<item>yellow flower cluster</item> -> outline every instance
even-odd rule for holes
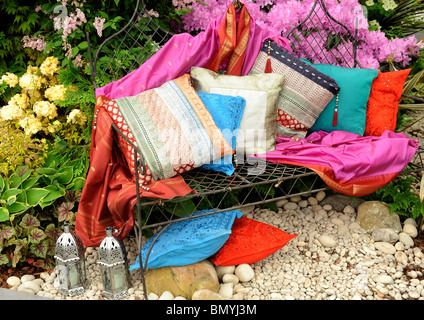
[[[82,126],[86,123],[87,119],[84,113],[79,109],[73,109],[67,117],[67,122],[70,123],[78,124],[78,125]]]
[[[49,76],[53,76],[53,74],[59,71],[59,62],[58,58],[54,57],[49,57],[44,60],[45,61],[41,64],[40,69],[41,73],[44,75]]]
[[[46,89],[44,93],[45,97],[51,101],[60,100],[65,100],[66,90],[67,89],[63,86],[65,85],[54,85],[56,86],[52,86]]]
[[[35,74],[26,72],[19,80],[19,84],[22,89],[29,90],[40,90],[43,84],[43,79],[39,76]]]
[[[18,83],[18,76],[12,73],[7,73],[1,77],[0,82],[0,86],[4,82],[10,87],[12,88],[16,86]]]
[[[32,114],[30,114],[30,115],[23,118],[19,121],[19,125],[22,127],[27,135],[33,135],[42,130],[43,129],[43,125],[40,119]]]
[[[56,74],[60,69],[59,64],[59,60],[55,57],[47,57],[39,67],[33,66],[28,66],[25,74],[19,77],[12,73],[8,73],[2,76],[0,80],[0,85],[4,82],[12,88],[19,84],[21,89],[21,93],[16,94],[9,100],[7,104],[0,109],[0,121],[13,121],[23,129],[27,135],[31,136],[41,131],[47,134],[53,134],[61,128],[62,124],[59,118],[59,111],[55,102],[65,100],[67,89],[64,85],[59,84]],[[85,125],[87,120],[85,115],[80,109],[73,109],[67,117],[67,123],[76,124],[81,126]]]
[[[53,119],[57,117],[57,110],[56,106],[52,103],[47,101],[38,101],[34,103],[33,108],[34,113],[39,117],[45,117],[51,119]]]

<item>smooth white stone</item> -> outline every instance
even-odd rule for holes
[[[222,278],[222,282],[225,283],[231,283],[235,284],[239,283],[239,279],[236,275],[232,274],[225,274]]]
[[[374,278],[374,281],[384,284],[392,284],[393,282],[393,281],[392,277],[391,277],[387,275],[379,275]]]
[[[215,271],[216,269],[217,274],[219,279],[222,279],[223,275],[228,274],[234,273],[236,267],[234,266],[216,266]]]
[[[248,282],[252,280],[255,276],[254,270],[252,268],[249,264],[240,264],[242,265],[238,265],[235,269],[235,274],[241,282]]]
[[[412,247],[414,246],[414,242],[410,235],[404,232],[401,232],[399,235],[399,241],[400,241],[404,244],[406,248]]]
[[[283,205],[284,210],[294,210],[298,209],[298,204],[294,202],[288,202]]]
[[[174,300],[175,297],[174,296],[170,291],[164,291],[159,298],[159,300]]]
[[[323,201],[325,199],[326,195],[327,194],[323,191],[319,191],[316,195],[316,200],[319,202]]]
[[[412,238],[413,238],[417,237],[418,233],[418,231],[416,227],[414,225],[410,224],[404,224],[403,228],[403,232],[407,233]]]
[[[32,281],[35,280],[35,276],[31,275],[23,275],[21,278],[21,282],[23,283],[28,281]]]
[[[7,282],[8,285],[14,287],[14,286],[18,286],[22,283],[21,282],[20,278],[15,276],[12,276],[8,278],[6,282]]]
[[[335,247],[337,244],[337,242],[332,236],[328,235],[321,235],[320,237],[319,235],[318,241],[325,247]]]
[[[395,247],[391,244],[386,242],[375,242],[375,248],[383,252],[384,253],[393,254],[397,251]]]
[[[407,218],[404,222],[404,224],[410,224],[416,227],[418,227],[418,225],[416,221],[412,218]]]
[[[233,296],[233,283],[225,283],[220,286],[219,293],[224,299],[231,299]]]

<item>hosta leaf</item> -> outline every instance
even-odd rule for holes
[[[81,189],[82,189],[85,183],[86,179],[82,177],[77,177],[72,181],[73,182],[69,184],[66,189],[69,191],[75,191]]]
[[[0,254],[0,265],[3,265],[8,263],[9,261],[8,257],[6,255],[2,254]]]
[[[26,190],[30,188],[36,184],[37,182],[41,177],[40,175],[33,177],[28,179],[22,183],[22,188]]]
[[[0,176],[0,193],[3,192],[4,186],[5,188],[5,183],[3,178],[4,177]]]
[[[35,228],[40,226],[40,221],[36,218],[33,216],[29,214],[26,214],[22,219],[22,221],[18,224],[24,228],[30,229]]]
[[[41,168],[38,168],[37,171],[39,174],[48,176],[53,175],[57,172],[57,169],[45,167]]]
[[[0,222],[8,221],[9,219],[9,212],[7,208],[1,207],[0,208]]]
[[[49,193],[49,191],[41,188],[32,188],[34,189],[27,190],[27,203],[31,206],[35,206],[39,204]]]
[[[7,206],[7,210],[8,209],[10,214],[14,213],[15,214],[22,213],[29,209],[31,207],[23,203],[17,201],[11,205]]]
[[[32,244],[30,248],[30,251],[35,255],[38,257],[42,258],[46,258],[46,256],[48,249],[48,245],[47,241],[43,241],[41,242],[36,244]]]
[[[61,174],[55,179],[58,181],[58,182],[64,185],[69,183],[72,181],[73,175],[73,167],[69,166],[67,167],[62,168],[57,172]]]
[[[46,238],[46,234],[40,229],[36,228],[32,230],[31,231],[29,235],[29,242],[34,243],[38,243]]]
[[[10,197],[13,196],[18,196],[22,191],[22,189],[14,188],[10,188],[10,189],[4,192],[2,196],[3,199],[6,200]]]

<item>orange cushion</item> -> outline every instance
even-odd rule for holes
[[[216,265],[225,266],[244,264],[251,264],[265,258],[285,246],[289,241],[298,235],[291,235],[274,226],[244,217],[235,220],[232,227],[231,234],[228,239],[218,252],[209,259]]]
[[[406,79],[411,69],[383,73],[379,71],[377,78],[373,81],[370,95],[367,106],[366,125],[364,136],[381,136],[384,131],[387,130],[394,131],[396,126],[399,101],[401,97]]]

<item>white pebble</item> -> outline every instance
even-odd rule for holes
[[[337,242],[332,236],[328,235],[321,235],[320,237],[319,235],[318,241],[325,247],[335,247],[337,244]]]
[[[159,296],[159,300],[174,300],[175,297],[174,296],[170,291],[164,291],[160,297]]]
[[[236,275],[232,274],[225,274],[222,278],[222,282],[225,283],[231,283],[235,284],[239,283],[239,279]]]
[[[399,235],[399,241],[400,241],[404,244],[406,248],[413,247],[414,243],[414,242],[410,235],[404,232],[401,232]]]
[[[21,282],[20,278],[15,276],[12,276],[8,278],[6,282],[7,282],[8,285],[12,287],[18,286],[22,283]]]
[[[417,237],[418,233],[418,231],[416,227],[414,225],[410,224],[404,224],[403,228],[403,232],[407,233],[411,238],[413,238]]]
[[[217,274],[219,279],[223,279],[221,278],[226,274],[230,274],[234,273],[235,269],[235,266],[216,266],[215,271],[216,269]]]
[[[23,275],[21,278],[21,282],[23,283],[28,281],[32,281],[35,280],[35,276],[31,275]]]
[[[252,280],[255,276],[254,270],[252,268],[249,264],[240,264],[242,265],[238,265],[235,269],[235,274],[241,282],[247,282]]]
[[[395,254],[397,250],[396,249],[392,244],[385,242],[375,242],[374,244],[375,248],[383,252],[383,253],[394,254]]]
[[[233,283],[225,283],[220,286],[219,293],[224,299],[231,299],[233,296]]]

